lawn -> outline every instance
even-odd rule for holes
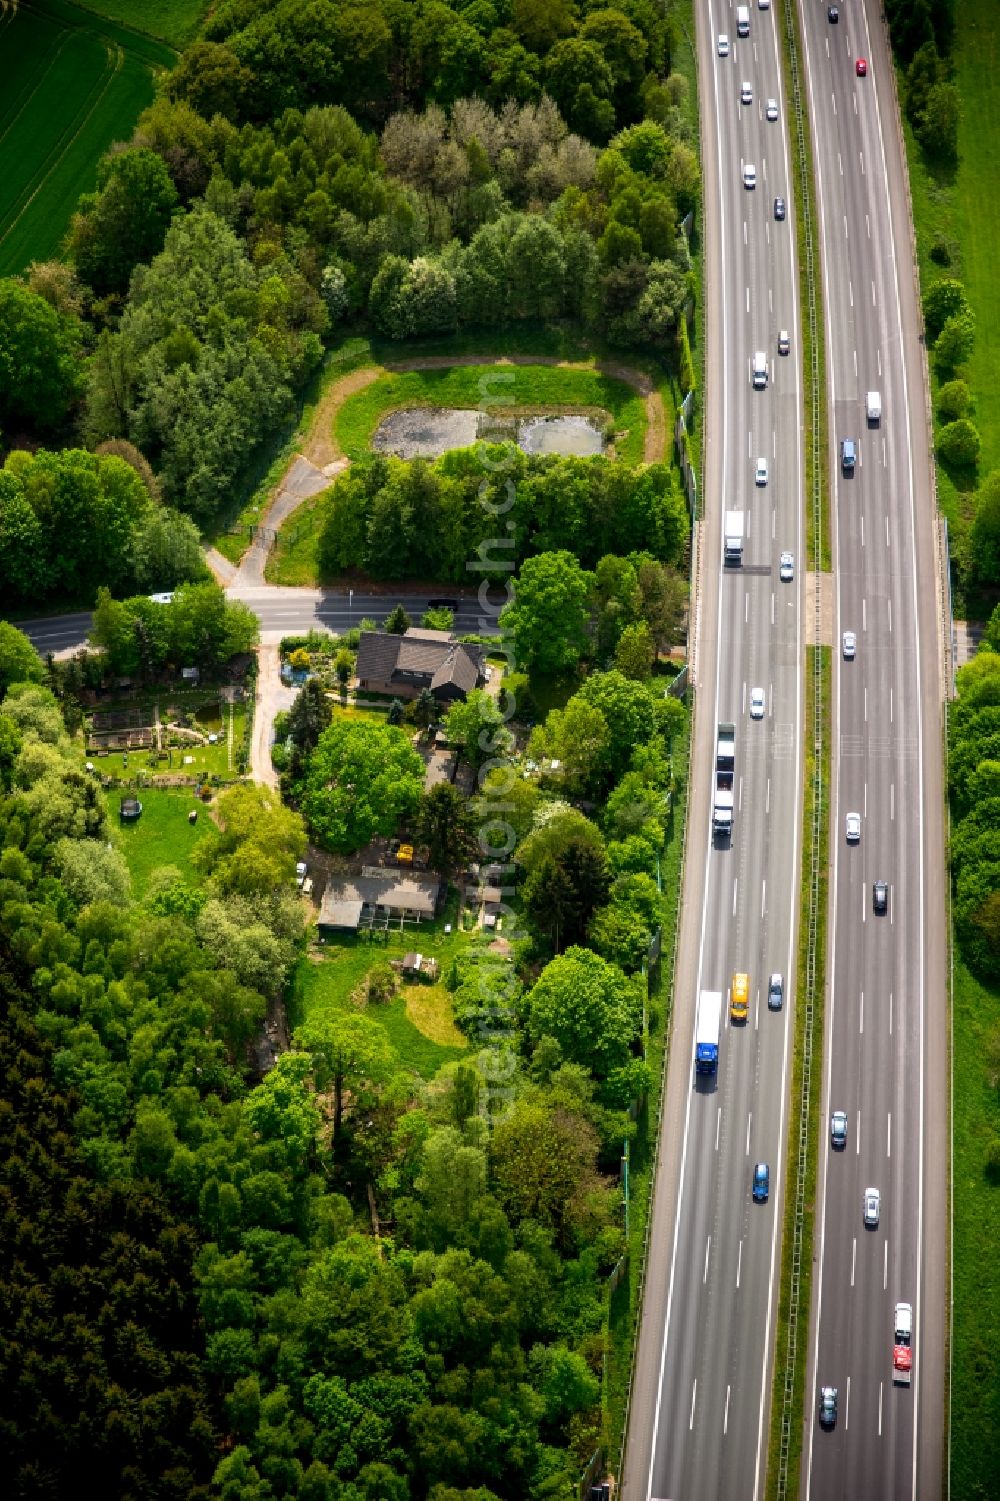
[[[372,966],[414,950],[436,957],[444,977],[452,958],[468,944],[469,935],[455,931],[455,903],[453,899],[446,914],[452,922],[453,933],[445,935],[443,920],[370,941],[360,936],[346,935],[342,940],[325,944],[320,957],[304,959],[298,967],[291,1010],[293,1025],[357,1007],[365,977]],[[448,989],[444,984],[405,983],[390,1004],[369,1007],[367,1013],[383,1025],[402,1062],[425,1079],[432,1079],[442,1065],[460,1057],[468,1048],[467,1040],[454,1024]]]
[[[323,525],[323,503],[328,492],[322,492],[305,501],[286,522],[280,531],[278,545],[270,552],[265,569],[265,576],[268,583],[299,586],[315,586],[319,578],[318,548]]]
[[[132,878],[135,895],[142,897],[147,889],[152,871],[161,866],[176,866],[193,885],[201,879],[191,862],[191,851],[205,835],[209,815],[206,807],[195,800],[190,791],[172,791],[144,787],[140,794],[144,812],[135,823],[121,824],[119,810],[123,792],[109,788],[105,793],[112,839],[126,859]],[[188,823],[188,814],[195,806],[200,809],[197,824]]]
[[[131,750],[112,750],[101,756],[91,745],[87,756],[102,774],[131,779],[141,772],[154,778],[182,773],[190,776],[231,778],[237,775],[237,765],[245,731],[247,707],[245,703],[234,703],[230,717],[230,705],[220,703],[218,696],[199,691],[165,693],[159,700],[159,712],[164,720],[176,710],[194,720],[192,727],[207,735],[213,733],[220,737],[216,744],[200,743],[165,745],[169,736],[165,729],[163,737],[166,758],[155,759],[156,752]],[[128,707],[146,707],[152,710],[157,702],[156,698],[133,702]]]
[[[989,1076],[989,1055],[995,1055],[1000,1034],[1000,991],[982,986],[957,959],[954,982],[954,1166],[953,1170],[954,1234],[954,1338],[951,1397],[951,1494],[956,1497],[981,1498],[1000,1496],[1000,1264],[996,1254],[1000,1236],[1000,1092]]]
[[[1000,467],[1000,286],[996,274],[995,248],[1000,238],[1000,201],[996,192],[997,162],[1000,151],[1000,43],[995,0],[966,0],[956,8],[955,77],[962,103],[958,172],[929,166],[906,126],[907,150],[922,288],[941,277],[954,276],[963,281],[977,320],[974,353],[962,373],[968,381],[973,395],[972,417],[983,441],[977,479]],[[961,537],[973,518],[976,475],[949,474],[938,465],[939,501],[955,536]],[[956,598],[956,612],[989,610],[991,601],[969,600]],[[936,241],[951,248],[952,264],[944,266],[930,259]]]
[[[210,0],[81,0],[83,7],[102,16],[180,47],[195,35],[205,14],[210,9]]]
[[[382,417],[400,408],[429,406],[486,409],[494,416],[571,412],[594,416],[600,422],[612,417],[617,431],[627,434],[615,445],[618,458],[631,465],[642,461],[646,422],[644,400],[628,384],[593,369],[571,369],[549,366],[511,366],[475,365],[421,371],[389,372],[344,402],[335,418],[335,436],[345,455],[355,460],[369,451],[372,437]]]
[[[138,113],[153,100],[155,71],[172,65],[176,55],[169,48],[59,0],[37,0],[33,7],[0,12],[0,150],[5,166],[0,182],[0,275],[20,271],[32,260],[48,258],[58,253],[79,193],[93,187],[97,160],[113,141],[130,138]]]

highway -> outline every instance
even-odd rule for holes
[[[825,304],[830,484],[835,601],[831,870],[822,1133],[801,1493],[812,1501],[939,1498],[943,1493],[947,1190],[946,985],[938,597],[928,436],[904,172],[895,123],[889,52],[878,8],[849,0],[831,25],[825,4],[800,0],[809,109],[812,121]],[[909,1389],[892,1384],[893,1312],[898,1300],[914,1309],[914,1383]],[[840,1392],[836,1427],[824,1432],[817,1418],[819,1388],[828,1384]],[[831,1150],[828,1124],[832,1110],[846,1111],[849,1133],[844,1151]],[[879,1225],[865,1229],[862,1196],[869,1185],[882,1193]],[[839,442],[847,437],[857,444],[857,468],[848,476],[839,462]],[[888,913],[874,915],[872,882],[889,882]],[[881,393],[881,424],[866,420],[866,391]],[[846,844],[846,813],[861,814],[860,843]],[[843,630],[857,633],[857,656],[845,661],[840,645]],[[857,58],[868,62],[867,76],[857,76]]]
[[[804,564],[801,345],[798,312],[794,208],[782,222],[774,217],[775,194],[792,204],[789,146],[775,13],[752,7],[749,39],[737,38],[736,8],[713,0],[697,14],[705,213],[707,350],[705,516],[701,535],[697,621],[697,705],[692,792],[671,1048],[636,1369],[622,1482],[627,1501],[703,1501],[763,1494],[778,1279],[800,867]],[[750,1019],[723,1030],[718,1076],[694,1075],[692,1038],[697,997],[701,989],[728,991],[735,971],[750,974]],[[736,813],[731,848],[712,844],[710,824],[716,723],[736,723]],[[747,514],[743,567],[722,567],[722,511],[736,508]],[[770,1202],[752,1203],[751,1174],[758,1159],[770,1165]],[[779,1012],[767,1010],[768,975],[774,970],[785,976],[785,1004]],[[754,351],[765,351],[770,372],[765,390],[752,389],[749,366]],[[766,717],[749,719],[751,688],[765,689]],[[794,580],[779,580],[779,555],[794,554]],[[757,458],[768,459],[767,485],[754,484]],[[791,334],[788,357],[776,352],[781,329]],[[717,34],[729,35],[729,57],[717,56]],[[754,189],[742,184],[747,163],[757,169]],[[779,103],[777,120],[765,117],[768,97]],[[742,83],[751,84],[752,103],[741,104]]]
[[[402,603],[416,625],[432,598],[452,596],[447,586],[435,595],[385,592],[372,594],[329,589],[306,589],[265,585],[227,591],[230,599],[242,599],[260,619],[262,640],[266,643],[276,643],[282,636],[304,633],[313,628],[343,633],[366,617],[382,621],[397,603]],[[88,611],[15,622],[41,653],[68,654],[86,645],[92,617]],[[490,633],[495,626],[496,612],[484,615],[475,596],[454,593],[460,604],[455,616],[455,629],[465,633]],[[498,601],[506,597],[497,590]]]

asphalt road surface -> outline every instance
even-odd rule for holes
[[[751,9],[750,38],[737,38],[735,7],[713,1],[697,11],[705,201],[708,435],[697,630],[697,713],[689,836],[671,1050],[642,1318],[623,1479],[627,1501],[701,1501],[756,1497],[763,1492],[778,1275],[794,978],[792,973],[799,891],[804,558],[801,352],[796,279],[794,210],[781,222],[773,214],[776,194],[791,204],[791,177],[780,52],[773,10]],[[699,990],[728,990],[737,970],[750,974],[750,1019],[723,1030],[718,1076],[694,1075],[692,1037]],[[713,846],[710,829],[716,723],[736,722],[736,815],[731,847]],[[722,567],[722,510],[743,509],[747,530],[742,567]],[[758,1159],[770,1163],[770,1200],[762,1205],[751,1202],[752,1167]],[[752,389],[749,366],[754,351],[765,351],[770,371],[766,390]],[[784,974],[785,1004],[779,1012],[766,1008],[770,972]],[[751,722],[748,703],[754,686],[765,690],[766,717]],[[779,581],[779,555],[794,554],[794,581]],[[768,459],[768,483],[754,484],[757,457]],[[792,338],[788,357],[776,353],[781,328]],[[729,35],[729,57],[717,56],[717,34]],[[743,187],[746,164],[756,168],[756,188]],[[766,119],[767,99],[779,101],[778,120]],[[743,82],[751,84],[752,103],[741,103]]]
[[[825,306],[836,634],[856,632],[857,656],[849,662],[835,649],[831,884],[822,1140],[801,1494],[813,1501],[939,1498],[943,1492],[944,1346],[946,1235],[947,1055],[939,635],[929,448],[902,155],[897,138],[889,51],[878,9],[854,0],[839,7],[839,24],[829,23],[826,4],[801,0],[808,96],[813,125]],[[911,1388],[892,1385],[893,1317],[897,1300],[914,1307],[914,1379]],[[840,1392],[837,1426],[827,1433],[818,1424],[818,1389],[827,1384]],[[847,1149],[833,1152],[828,1138],[832,1110],[848,1114]],[[865,1229],[862,1196],[869,1185],[882,1193],[879,1225]],[[839,462],[839,442],[847,437],[857,443],[857,470],[846,476]],[[874,915],[872,884],[889,882],[888,913]],[[861,815],[860,843],[848,845],[844,828],[848,811]],[[866,421],[868,390],[881,394],[881,423]],[[867,76],[857,76],[857,58],[868,61]]]
[[[491,633],[496,627],[497,608],[504,595],[497,590],[495,603],[483,612],[475,595],[451,595],[447,588],[436,594],[349,593],[345,591],[290,588],[264,585],[227,591],[230,598],[242,598],[259,617],[263,640],[274,643],[283,636],[304,633],[311,629],[325,629],[341,633],[368,617],[381,622],[397,603],[402,603],[417,625],[432,598],[455,597],[460,603],[455,615],[455,629],[463,633]],[[85,645],[92,618],[89,612],[17,622],[19,628],[27,634],[40,653],[69,653]]]

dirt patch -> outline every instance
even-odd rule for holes
[[[383,374],[383,366],[367,366],[356,370],[331,383],[320,399],[314,412],[310,428],[300,452],[320,470],[343,456],[334,438],[334,419],[342,403],[349,397],[366,388]]]

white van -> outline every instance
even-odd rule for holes
[[[868,391],[866,403],[867,422],[870,427],[879,426],[881,419],[881,397],[878,391]]]
[[[738,37],[745,38],[749,36],[750,32],[749,9],[748,5],[741,5],[737,7],[737,33]]]
[[[764,352],[759,351],[754,353],[752,361],[752,385],[754,389],[763,389],[767,386],[768,373],[766,356]]]

